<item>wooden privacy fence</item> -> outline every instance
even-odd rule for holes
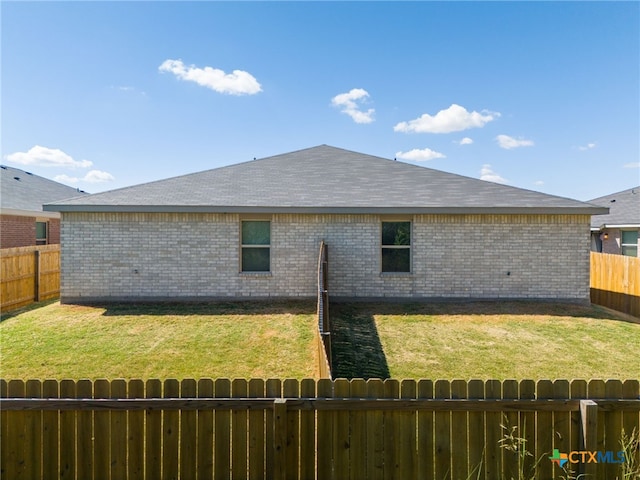
[[[640,318],[640,258],[618,255],[591,252],[590,257],[591,279],[591,302],[600,305],[633,315]]]
[[[239,479],[243,478],[310,479],[500,479],[518,478],[519,455],[498,445],[509,427],[527,441],[526,448],[533,455],[524,459],[526,470],[539,460],[536,479],[558,478],[561,472],[549,458],[554,449],[567,454],[573,451],[612,452],[608,458],[617,459],[622,432],[638,431],[640,412],[639,381],[563,380],[550,381],[442,380],[283,380],[161,380],[0,381],[2,439],[1,462],[2,478],[137,479]],[[620,475],[620,464],[603,462],[574,465],[593,479],[614,479]]]
[[[58,297],[60,290],[60,245],[43,245],[41,246],[19,247],[0,250],[0,307],[3,312],[28,305],[32,303]]]
[[[317,272],[318,282],[317,315],[318,320],[317,337],[317,344],[319,367],[319,374],[320,378],[332,378],[331,367],[332,363],[331,336],[331,332],[329,312],[328,272],[328,246],[322,241],[320,247]]]

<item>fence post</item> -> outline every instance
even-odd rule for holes
[[[275,398],[273,408],[274,412],[273,419],[273,432],[274,440],[273,444],[274,452],[274,472],[273,479],[286,479],[286,465],[287,431],[287,400],[283,398]]]
[[[581,448],[585,451],[590,451],[594,452],[597,450],[598,432],[598,426],[597,422],[598,416],[598,406],[596,402],[592,400],[580,400],[581,435]],[[595,479],[597,475],[597,463],[583,462],[580,465],[580,474],[584,474],[588,478]]]
[[[40,263],[41,265],[40,258],[40,250],[34,250],[34,261],[35,265],[34,272],[34,301],[39,303],[40,299]]]

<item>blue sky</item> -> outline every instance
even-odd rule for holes
[[[634,2],[147,2],[1,2],[2,51],[1,102],[2,162],[94,193],[325,144],[551,194],[585,200],[640,185],[640,2]]]

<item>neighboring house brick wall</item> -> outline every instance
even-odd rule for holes
[[[60,219],[49,219],[48,222],[48,244],[60,244]]]
[[[35,217],[31,217],[11,215],[1,215],[0,224],[0,248],[10,248],[35,245]]]
[[[0,215],[0,248],[11,248],[36,245],[36,221],[38,221],[38,217],[23,216],[15,215]],[[48,244],[60,244],[60,219],[41,219],[48,223]]]
[[[602,253],[615,254],[622,254],[622,229],[614,228],[606,228],[600,236],[602,243]],[[638,251],[640,251],[640,236],[639,234],[638,243]],[[604,237],[606,232],[607,238]]]
[[[271,217],[271,274],[241,274],[239,262],[240,220],[251,215],[210,214],[63,213],[62,234],[62,299],[117,297],[314,297],[317,290],[316,268],[320,241],[325,240],[329,249],[329,288],[332,296],[343,297],[557,298],[587,301],[589,297],[589,215],[420,215],[404,217],[412,220],[412,274],[380,274],[380,215],[318,215],[276,214]]]

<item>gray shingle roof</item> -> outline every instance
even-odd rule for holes
[[[192,174],[92,195],[79,199],[49,205],[45,209],[58,211],[196,212],[345,213],[557,213],[596,214],[607,211],[582,202],[488,182],[324,145],[316,147]]]
[[[592,218],[591,224],[592,228],[603,228],[607,226],[636,226],[640,227],[640,186],[633,188],[590,200],[589,203],[609,208],[609,214]]]
[[[76,189],[22,170],[8,166],[2,165],[0,169],[0,175],[1,179],[0,184],[1,188],[0,193],[0,205],[2,209],[7,209],[27,211],[42,211],[44,204],[80,196],[85,194]]]

